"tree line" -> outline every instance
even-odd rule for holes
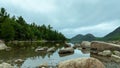
[[[17,17],[17,18],[14,16],[10,17],[10,14],[7,13],[5,9],[6,8],[1,8],[0,11],[0,39],[1,39],[5,41],[20,40],[18,41],[22,40],[23,41],[27,40],[34,41],[41,40],[56,41],[64,41],[66,40],[65,36],[61,33],[55,30],[53,30],[53,28],[49,25],[47,26],[43,24],[44,25],[36,25],[35,23],[29,24],[26,22],[22,16]]]

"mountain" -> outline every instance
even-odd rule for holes
[[[84,41],[92,41],[96,39],[97,38],[93,35],[91,34],[81,35],[83,34],[79,34],[75,36],[70,39],[70,42],[74,43],[78,43]]]
[[[110,40],[108,41],[116,40],[120,40],[120,27],[119,27],[113,31],[105,36],[104,35],[103,40]]]

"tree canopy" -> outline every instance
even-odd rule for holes
[[[17,17],[17,18],[14,16],[10,17],[10,14],[7,13],[5,9],[6,8],[1,8],[0,13],[0,39],[7,41],[16,40],[29,40],[33,41],[34,39],[34,41],[38,40],[42,40],[55,41],[64,41],[66,40],[65,36],[61,33],[53,29],[54,28],[49,25],[47,25],[47,26],[43,24],[44,25],[36,25],[35,23],[29,24],[26,22],[22,16]]]

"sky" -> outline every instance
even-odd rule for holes
[[[49,24],[56,30],[63,33],[67,38],[70,38],[78,34],[82,34],[84,35],[88,33],[94,34],[93,35],[98,37],[102,37],[111,32],[115,29],[120,26],[120,6],[120,0],[0,0],[0,7],[4,7],[9,14],[17,16],[22,16],[26,21],[27,23],[31,23],[35,22],[38,25],[43,25],[41,24],[49,25]]]

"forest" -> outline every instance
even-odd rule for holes
[[[51,28],[51,25],[47,25],[47,27],[45,24],[41,25],[38,25],[34,23],[28,24],[24,19],[22,16],[16,17],[17,16],[12,16],[8,13],[7,13],[5,8],[1,8],[0,11],[0,39],[6,41],[12,41],[16,40],[21,41],[36,41],[40,40],[55,41],[65,41],[66,39],[66,38],[62,33],[57,31],[58,30],[54,30],[52,26]]]

